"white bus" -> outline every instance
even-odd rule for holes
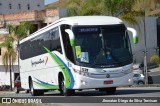
[[[20,48],[19,46],[20,54],[20,72],[22,87],[23,88],[31,91],[31,95],[35,96],[38,95],[42,95],[45,91],[52,90],[59,90],[61,94],[66,96],[74,94],[75,90],[92,89],[98,89],[101,91],[105,91],[109,94],[114,94],[118,86],[132,85],[133,81],[132,63],[133,59],[131,47],[129,38],[128,34],[128,30],[133,33],[134,43],[137,43],[138,39],[135,30],[131,28],[126,28],[123,22],[119,19],[114,17],[106,16],[77,16],[75,17],[69,17],[63,18],[43,28],[32,34],[28,37],[20,41]]]

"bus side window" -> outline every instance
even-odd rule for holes
[[[50,30],[50,50],[53,51],[55,50],[61,53],[62,53],[61,45],[60,40],[58,28],[53,28],[55,29]]]
[[[68,33],[65,32],[65,29],[70,29],[70,26],[68,25],[61,25],[61,27],[60,27],[63,41],[63,44],[67,58],[72,62],[74,63],[74,56],[72,46],[71,47]]]

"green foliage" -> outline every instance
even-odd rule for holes
[[[7,25],[7,29],[9,32],[9,33],[14,39],[15,40],[18,42],[22,39],[28,35],[28,31],[30,31],[34,29],[34,27],[32,23],[30,22],[21,22],[20,25],[10,25],[12,24]]]
[[[16,51],[14,49],[13,44],[14,40],[13,37],[9,36],[5,36],[4,39],[4,43],[3,41],[0,45],[0,47],[6,48],[6,50],[2,55],[2,62],[6,70],[7,73],[8,67],[8,66],[13,64],[16,60]]]
[[[151,57],[150,60],[152,63],[160,64],[160,57],[157,55],[155,55]]]
[[[9,35],[4,37],[5,41],[0,44],[0,47],[6,48],[6,50],[2,55],[2,62],[5,68],[6,72],[8,71],[8,67],[10,66],[10,71],[11,69],[11,68],[15,62],[16,60],[17,54],[13,45],[13,42],[16,41],[17,41],[17,46],[19,46],[19,41],[28,35],[28,31],[32,29],[33,29],[33,25],[29,22],[21,22],[20,25],[16,26],[18,25],[7,25],[7,29],[9,33]],[[12,87],[12,79],[10,75],[10,83]],[[18,60],[18,64],[19,66],[19,62]]]
[[[67,0],[65,1],[64,2],[64,7],[68,9],[67,10],[68,16],[78,16],[95,15],[106,15],[113,16],[121,18],[121,19],[126,21],[131,24],[136,24],[137,22],[135,16],[140,16],[142,12],[143,11],[137,11],[133,10],[134,5],[140,0]]]
[[[70,16],[77,16],[92,15],[101,15],[104,13],[102,12],[104,7],[103,0],[86,0],[88,1],[84,0],[66,0],[64,3],[64,7],[67,8],[67,15]]]

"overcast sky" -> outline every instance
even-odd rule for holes
[[[45,0],[45,5],[48,4],[53,3],[51,2],[59,1],[57,0]]]

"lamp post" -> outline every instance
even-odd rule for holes
[[[144,15],[143,19],[144,27],[144,40],[145,44],[144,57],[144,65],[145,79],[145,84],[148,84],[148,78],[147,65],[147,49],[146,36],[146,30],[145,23],[146,25],[145,20],[145,9],[144,0],[143,1]]]

